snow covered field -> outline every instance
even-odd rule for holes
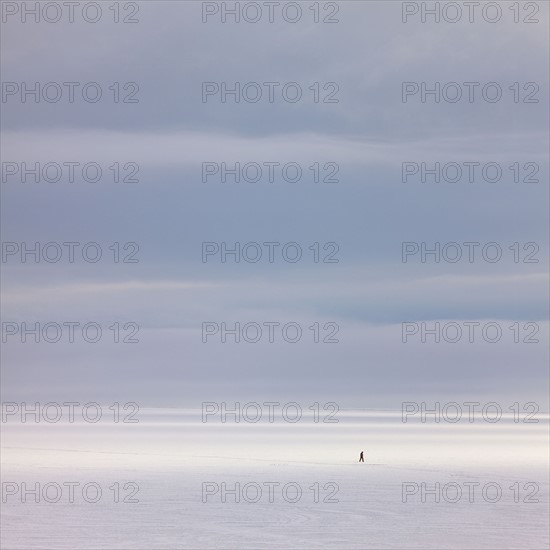
[[[537,424],[513,423],[509,418],[496,424],[478,423],[440,424],[402,423],[399,412],[341,411],[339,424],[316,423],[308,417],[295,424],[283,422],[248,424],[201,422],[200,411],[158,410],[141,411],[139,424],[108,423],[4,424],[2,447],[2,549],[110,549],[241,548],[384,548],[543,549],[548,547],[547,415]],[[359,450],[365,450],[366,464],[357,463]]]

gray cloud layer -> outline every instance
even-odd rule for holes
[[[202,24],[200,2],[140,2],[139,24],[88,23],[22,24],[15,18],[2,26],[3,82],[100,82],[106,95],[100,103],[22,103],[12,96],[2,106],[2,156],[4,163],[98,162],[106,173],[101,183],[18,183],[15,177],[2,184],[2,240],[15,242],[98,241],[106,251],[113,242],[139,242],[139,264],[88,263],[22,264],[14,258],[3,264],[3,319],[9,321],[135,321],[143,327],[141,341],[131,349],[108,345],[6,343],[3,353],[3,389],[5,399],[82,395],[98,400],[122,394],[153,404],[183,404],[235,395],[241,398],[324,395],[359,406],[427,395],[482,395],[545,400],[548,300],[548,27],[548,4],[540,3],[540,24],[514,24],[506,2],[502,2],[504,18],[498,23],[421,24],[418,19],[402,24],[400,2],[340,2],[339,24],[315,25],[308,18],[296,24]],[[200,343],[202,321],[339,322],[342,336],[339,345],[221,345]],[[402,345],[400,322],[438,321],[540,322],[540,344]],[[339,264],[201,261],[201,242],[299,242],[307,253],[311,243],[337,242]],[[305,171],[301,182],[222,183],[218,180],[201,181],[202,162],[298,162]],[[204,82],[300,82],[306,95],[301,102],[222,103],[218,98],[201,101],[201,87]],[[500,262],[401,262],[403,241],[500,243],[504,253]],[[402,182],[402,162],[495,162],[504,170],[500,182]],[[416,96],[402,103],[402,82],[496,82],[504,89],[502,101],[421,102]],[[138,82],[139,104],[112,103],[108,88],[114,82]],[[113,162],[139,164],[139,184],[107,183]],[[310,167],[314,162],[339,164],[338,183],[312,183]],[[312,103],[310,87],[314,82],[338,84],[338,103]],[[513,103],[513,83],[537,82],[539,103]],[[539,183],[513,183],[511,164],[537,163]],[[536,242],[538,263],[515,262],[510,246]]]

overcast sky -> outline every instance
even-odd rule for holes
[[[16,83],[20,90],[2,102],[2,159],[4,163],[95,162],[104,169],[99,183],[84,182],[77,171],[76,181],[21,183],[17,174],[2,182],[2,242],[100,242],[105,257],[97,263],[74,261],[22,263],[16,253],[2,263],[2,314],[4,322],[98,322],[105,330],[99,343],[57,343],[23,344],[19,335],[9,336],[2,350],[2,400],[130,400],[152,406],[197,406],[203,401],[336,401],[343,406],[399,408],[402,401],[480,399],[504,403],[536,401],[547,410],[548,352],[548,3],[539,2],[538,24],[515,23],[509,2],[502,2],[502,20],[492,24],[476,16],[475,22],[422,23],[418,15],[403,23],[401,1],[338,1],[337,24],[314,24],[309,2],[302,2],[303,18],[292,25],[276,15],[276,23],[221,23],[219,14],[202,23],[201,1],[139,2],[138,24],[115,24],[105,1],[101,21],[87,24],[76,12],[75,23],[22,23],[18,13],[2,24],[2,81]],[[260,343],[221,343],[219,334],[202,343],[201,323],[298,322],[304,331],[300,342],[267,342],[267,328]],[[403,344],[401,323],[433,323],[497,322],[504,332],[499,341],[421,343],[418,335]],[[451,163],[497,163],[502,169],[502,180],[490,183],[478,174],[474,182],[421,182],[417,174],[402,182],[402,163]],[[284,181],[277,170],[274,182],[220,181],[219,173],[203,182],[204,163],[299,163],[304,175],[299,182]],[[402,242],[480,243],[474,262],[421,262],[419,253],[402,262]],[[202,242],[281,243],[271,264],[264,255],[258,263],[221,261],[219,253],[202,262]],[[402,101],[402,83],[476,83],[474,101],[469,103],[465,85],[460,102],[421,100],[419,92]],[[265,94],[257,103],[222,101],[219,93],[203,98],[203,83],[259,83]],[[79,82],[73,104],[64,85],[60,102],[21,100],[20,87],[37,82]],[[139,324],[138,344],[113,344],[109,327],[114,322]],[[138,243],[137,263],[112,263],[112,243]],[[313,343],[312,323],[337,323],[339,343]],[[111,165],[137,163],[139,183],[113,183]],[[514,343],[512,324],[538,323],[538,343]],[[313,183],[311,166],[315,163],[338,165],[337,182]],[[279,250],[288,242],[300,243],[304,256],[298,263],[283,262]],[[88,81],[100,84],[104,95],[96,104],[83,101],[79,91]],[[479,250],[488,242],[497,242],[503,249],[501,261],[485,262]],[[282,99],[281,90],[288,81],[300,84],[303,98],[294,104]],[[136,103],[113,102],[112,84],[120,83],[122,98],[135,88],[124,83],[137,83]],[[502,99],[493,103],[483,100],[480,90],[490,81],[502,87]],[[321,259],[338,244],[337,263],[313,262],[312,243],[320,243]],[[537,165],[539,183],[513,183],[513,163],[519,163],[521,180]],[[277,82],[273,104],[266,100],[266,82]],[[321,102],[313,102],[313,84],[319,83]],[[524,103],[534,89],[535,82],[537,103]],[[519,243],[520,262],[514,262],[514,243]],[[537,264],[522,261],[533,251]],[[519,103],[514,102],[514,83],[518,83]]]

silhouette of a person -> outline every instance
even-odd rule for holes
[[[363,451],[361,451],[359,459],[359,462],[364,462],[364,458]]]

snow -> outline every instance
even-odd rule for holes
[[[346,412],[337,425],[310,422],[241,424],[202,423],[198,412],[150,410],[141,415],[139,424],[4,424],[2,442],[2,549],[133,549],[220,548],[269,549],[303,548],[374,549],[511,549],[548,547],[548,521],[547,418],[535,426],[516,423],[443,425],[437,424],[404,424],[394,412]],[[57,483],[63,490],[60,502],[34,501],[31,494],[21,503],[21,494],[5,495],[6,482],[33,486]],[[428,494],[422,503],[420,491],[403,502],[403,483],[423,483],[430,489],[450,483],[459,485],[464,492],[458,502],[448,502],[440,492],[440,503]],[[85,502],[80,488],[90,481],[100,486],[103,494],[97,503]],[[489,502],[481,497],[481,489],[486,483],[497,484],[503,490],[499,502]],[[71,504],[64,482],[79,482]],[[136,503],[121,502],[137,486]],[[465,484],[474,483],[474,502],[470,502]],[[535,486],[537,502],[523,502]],[[120,483],[119,502],[114,502],[114,482]],[[514,482],[520,489],[520,502],[514,502]],[[357,463],[360,450],[365,450],[366,464]],[[239,503],[230,489],[241,488]],[[337,487],[333,502],[324,502]],[[221,494],[222,483],[227,490],[224,503]],[[296,500],[296,486],[301,488],[302,496]],[[452,501],[455,494],[451,491],[445,495]],[[212,494],[203,494],[206,486]],[[263,490],[259,499],[255,490]]]

